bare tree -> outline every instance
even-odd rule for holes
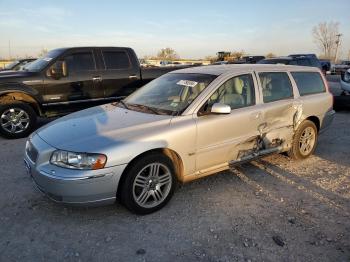
[[[44,48],[39,52],[38,57],[44,57],[48,52],[48,50]]]
[[[264,57],[269,58],[274,58],[277,56],[273,53],[271,52],[265,55],[267,56]]]
[[[157,55],[158,58],[164,60],[172,60],[179,59],[179,57],[175,50],[171,48],[167,47],[168,48],[164,48],[159,51]]]
[[[319,46],[320,49],[323,53],[325,58],[332,59],[334,56],[336,47],[337,35],[339,35],[339,23],[337,22],[323,22],[313,27],[313,28],[312,32],[315,43]]]

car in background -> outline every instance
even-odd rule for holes
[[[140,214],[151,213],[164,207],[171,198],[178,182],[185,183],[229,169],[233,166],[271,154],[286,152],[292,159],[305,159],[314,153],[318,139],[318,134],[330,126],[335,113],[332,108],[333,98],[328,89],[326,80],[318,69],[310,67],[270,65],[260,66],[247,64],[194,67],[175,71],[164,75],[149,83],[119,103],[112,103],[78,112],[52,122],[32,134],[26,143],[24,163],[38,188],[54,201],[75,205],[86,205],[114,203],[117,198],[131,211]]]
[[[264,57],[266,56],[243,56],[242,58],[243,62],[244,60],[246,64],[255,64],[260,61],[266,58]]]
[[[12,62],[8,64],[2,69],[0,69],[0,71],[17,71],[21,70],[28,64],[36,60],[36,58],[29,58],[25,59],[20,59]]]
[[[333,65],[331,72],[333,74],[340,74],[345,73],[349,68],[350,70],[350,60],[344,60],[339,64],[337,64]]]
[[[347,70],[341,74],[341,80],[340,80],[342,92],[343,95],[348,94],[350,94],[350,69]]]
[[[329,72],[330,74],[331,70],[331,61],[328,59],[322,59],[318,60],[320,61],[322,69],[322,71],[327,72]]]
[[[278,57],[274,58],[264,59],[258,62],[257,64],[279,64],[292,65],[305,66],[316,67],[322,70],[322,67],[320,62],[317,58],[312,55],[300,55],[302,56],[294,55],[289,55],[291,56],[282,57]]]
[[[51,50],[43,57],[32,62],[21,71],[6,71],[0,72],[0,135],[9,138],[17,138],[24,137],[31,133],[35,126],[38,117],[56,117],[100,104],[116,101],[132,93],[137,89],[152,80],[179,67],[147,68],[141,68],[139,61],[133,49],[124,47],[72,47]]]

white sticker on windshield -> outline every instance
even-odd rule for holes
[[[189,87],[193,87],[197,85],[199,83],[195,81],[185,80],[180,80],[180,81],[176,83],[179,85],[187,86]]]
[[[53,59],[49,57],[44,57],[43,60],[49,62]]]

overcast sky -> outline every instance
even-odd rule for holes
[[[220,0],[178,0],[168,1],[164,0],[140,1],[131,0],[127,1],[68,1],[64,0],[56,1],[34,1],[0,0],[0,57],[7,58],[10,50],[11,56],[37,55],[42,48],[52,49],[57,47],[91,45],[129,46],[134,48],[139,56],[156,54],[158,50],[164,47],[173,47],[182,58],[199,58],[209,55],[215,55],[217,51],[223,50],[228,51],[243,50],[247,53],[266,55],[269,51],[281,56],[291,53],[313,52],[320,53],[313,41],[311,31],[313,26],[323,21],[336,21],[340,23],[340,32],[343,33],[341,56],[346,57],[350,49],[350,0],[263,0],[224,1]]]

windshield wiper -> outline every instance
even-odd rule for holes
[[[131,104],[129,105],[135,107],[139,108],[153,112],[155,114],[159,115],[160,113],[159,111],[151,107],[145,105],[137,104]]]
[[[122,100],[121,101],[120,99],[119,104],[121,104],[127,109],[129,109],[128,105]]]

